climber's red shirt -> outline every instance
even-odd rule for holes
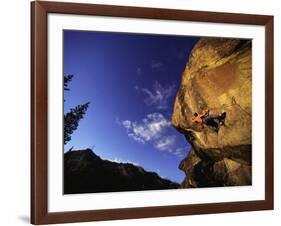
[[[203,124],[203,120],[205,116],[206,117],[208,115],[208,111],[203,111],[203,113],[202,114],[198,114],[198,115],[192,118],[192,122],[199,124]]]

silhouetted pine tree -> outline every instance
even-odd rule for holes
[[[64,89],[65,91],[69,91],[70,89],[68,88],[68,84],[71,80],[72,82],[73,75],[64,75]]]
[[[90,103],[88,101],[87,103],[80,105],[76,106],[75,108],[71,108],[69,112],[64,115],[64,144],[71,140],[71,136],[76,129],[78,128],[79,122],[84,116],[87,110]],[[65,91],[69,91],[68,84],[72,79],[73,77],[73,75],[64,75],[64,89]]]
[[[79,121],[84,118],[83,117],[86,112],[89,105],[89,101],[85,104],[76,106],[75,108],[71,108],[69,112],[64,115],[64,144],[71,140],[71,136],[74,130],[76,130],[79,124]]]

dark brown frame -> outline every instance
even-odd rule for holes
[[[273,125],[273,16],[224,13],[194,11],[165,9],[98,5],[55,2],[36,1],[31,3],[31,224],[44,224],[91,221],[106,220],[172,216],[243,211],[266,210],[273,209]],[[48,107],[48,95],[47,82],[48,78],[47,69],[47,26],[48,22],[47,17],[48,13],[111,16],[120,17],[170,20],[238,24],[261,25],[265,27],[265,106],[265,200],[219,203],[151,207],[81,211],[61,212],[48,212],[48,192],[47,167],[48,145],[48,117],[47,113]]]

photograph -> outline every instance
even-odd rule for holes
[[[48,224],[179,216],[267,210],[274,210],[274,108],[274,15],[245,12],[237,5],[237,10],[200,10],[146,6],[104,5],[87,3],[35,1],[31,3],[31,47],[30,116],[31,154],[30,164],[31,172],[31,224]]]
[[[170,189],[194,189],[214,187],[245,186],[252,186],[252,40],[234,38],[132,33],[74,30],[63,30],[63,104],[63,194],[71,194],[157,190]]]

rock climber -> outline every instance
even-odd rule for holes
[[[192,121],[193,122],[202,126],[203,129],[204,127],[204,125],[210,126],[215,128],[216,130],[220,127],[219,126],[225,125],[224,123],[226,115],[226,112],[224,112],[220,114],[209,114],[209,110],[205,110],[200,114],[199,115],[196,111],[194,114],[194,118],[193,116]]]
[[[202,126],[203,126],[203,121],[205,117],[209,115],[209,110],[205,110],[200,114],[199,115],[196,111],[194,114],[194,118],[193,116],[192,121],[193,122]]]

